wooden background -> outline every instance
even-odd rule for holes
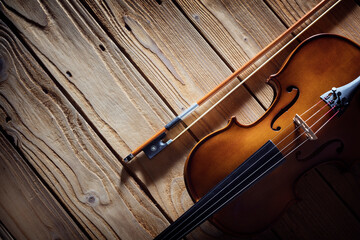
[[[327,32],[341,34],[360,44],[360,7],[358,1],[344,0],[304,35],[233,94],[178,140],[151,161],[141,154],[129,164],[124,164],[121,159],[163,127],[170,120],[200,98],[253,56],[320,1],[267,0],[263,1],[219,0],[71,0],[67,1],[49,0],[0,0],[1,17],[0,26],[0,168],[0,239],[152,239],[192,205],[183,181],[183,167],[187,155],[196,142],[206,134],[225,125],[229,118],[235,115],[241,123],[250,123],[262,115],[273,99],[273,91],[264,83],[268,75],[276,72],[285,58],[300,41],[316,33]],[[348,168],[334,164],[329,164],[313,169],[300,178],[296,190],[299,199],[266,231],[249,239],[360,239],[360,163],[356,162]],[[186,239],[233,239],[206,222],[190,234]],[[189,124],[222,95],[223,91],[184,121]],[[253,67],[240,76],[245,77]],[[181,131],[182,125],[171,134]]]

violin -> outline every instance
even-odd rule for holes
[[[353,139],[360,134],[360,92],[356,90],[360,87],[360,46],[348,39],[337,35],[321,34],[305,40],[291,53],[277,73],[269,77],[267,81],[276,94],[270,107],[260,119],[249,125],[242,125],[234,117],[229,120],[227,126],[206,136],[193,148],[186,161],[184,175],[187,189],[195,204],[154,239],[180,239],[207,219],[223,231],[237,236],[253,234],[263,231],[283,213],[290,202],[295,199],[294,188],[296,181],[302,174],[315,166],[328,161],[341,161],[349,164],[359,158],[358,142]]]

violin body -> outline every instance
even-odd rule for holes
[[[210,221],[225,232],[237,235],[246,235],[262,231],[278,218],[288,205],[296,199],[295,192],[296,181],[302,174],[317,165],[327,161],[338,160],[349,164],[360,157],[359,144],[354,140],[360,133],[360,92],[356,93],[347,109],[342,113],[334,117],[333,110],[320,99],[321,95],[335,87],[342,86],[352,81],[360,76],[360,47],[353,42],[341,36],[325,34],[312,37],[300,44],[287,59],[278,73],[271,76],[267,81],[276,93],[272,104],[262,117],[251,125],[241,125],[234,116],[226,127],[210,134],[201,140],[192,150],[186,162],[185,169],[185,182],[192,199],[196,202],[264,145],[268,140],[273,139],[277,147],[284,157],[284,162],[269,173],[263,176],[228,204],[211,217]],[[309,125],[322,126],[316,134],[317,140],[307,141],[303,130],[297,128],[293,121],[296,114],[300,115],[304,118],[309,118]],[[317,111],[322,113],[318,117],[310,118]],[[288,144],[299,146],[286,150]]]

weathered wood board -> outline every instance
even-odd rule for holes
[[[86,235],[82,232],[76,224],[54,198],[49,191],[41,182],[23,159],[10,144],[2,133],[0,133],[0,159],[1,163],[0,174],[0,209],[1,221],[9,232],[16,239],[86,239]]]
[[[14,138],[14,142],[45,181],[92,238],[99,238],[150,239],[162,229],[167,224],[167,220],[155,205],[143,192],[134,180],[123,168],[117,159],[106,146],[100,138],[53,83],[50,77],[17,39],[7,26],[1,23],[1,39],[0,44],[2,60],[1,85],[0,89],[1,115],[0,123],[3,129]]]
[[[132,148],[141,143],[163,124],[170,119],[171,114],[170,110],[160,113],[158,109],[166,109],[165,104],[161,103],[161,98],[156,98],[155,93],[135,67],[131,67],[131,63],[127,62],[126,58],[110,38],[105,39],[105,34],[85,11],[78,2],[66,3],[64,8],[60,2],[52,2],[47,4],[48,16],[55,23],[56,27],[39,21],[38,25],[44,24],[43,29],[26,21],[23,17],[19,17],[10,10],[4,12],[14,18],[14,22],[17,28],[26,36],[25,40],[29,46],[35,45],[33,50],[61,86],[89,119],[96,129],[101,129],[101,134],[111,146],[123,156],[129,151],[127,147],[120,145],[122,141]],[[162,165],[160,169],[152,163],[140,159],[132,169],[144,182],[154,197],[173,219],[179,216],[184,210],[183,201],[187,202],[187,207],[191,202],[190,198],[185,196],[180,199],[173,198],[179,188],[183,193],[185,189],[182,176],[184,160],[187,154],[183,151],[186,146],[173,146],[172,150],[166,151],[157,160],[157,164]],[[218,81],[231,73],[210,48],[206,51],[204,49],[198,58],[206,60],[205,52],[212,52],[214,59],[208,59],[206,72],[212,72],[212,79]],[[77,55],[90,60],[86,62],[78,60],[79,65],[73,65],[73,59]],[[179,147],[178,160],[169,161],[169,157],[173,159],[173,148]],[[85,23],[79,27],[77,22],[72,19],[82,16]],[[64,43],[68,43],[56,52],[52,50],[56,44],[64,45]],[[252,106],[245,107],[249,113],[253,113],[256,107]],[[213,68],[213,64],[217,61],[221,65],[221,69]],[[99,63],[103,57],[104,71],[100,70]],[[188,150],[195,144],[187,140]],[[192,74],[198,74],[198,69],[192,69]],[[137,129],[142,129],[142,135],[137,134]],[[68,36],[79,40],[74,43]],[[202,79],[208,80],[209,75],[204,75]],[[86,38],[79,28],[83,31],[87,31]],[[257,114],[251,120],[254,120],[261,115]],[[62,29],[63,35],[58,34],[59,29]],[[101,51],[100,44],[107,50]],[[204,83],[209,91],[209,83]],[[196,41],[203,41],[199,36]],[[12,7],[16,7],[16,3],[12,3]],[[201,43],[198,47],[205,48]],[[134,83],[134,81],[141,81],[141,83]],[[126,85],[119,87],[119,83]],[[98,35],[102,38],[100,43]],[[99,67],[92,68],[95,64]],[[223,122],[227,117],[222,117]],[[34,3],[32,8],[38,5]],[[39,11],[43,8],[39,5]],[[143,89],[142,94],[138,91]],[[62,16],[73,16],[68,18]],[[239,100],[233,102],[244,102]],[[243,93],[237,96],[242,97]],[[248,98],[253,99],[249,94]],[[123,67],[128,65],[128,69]],[[109,113],[109,108],[113,109]],[[255,105],[256,101],[252,100]]]
[[[151,161],[142,154],[126,166],[118,162],[174,117],[200,98],[253,56],[313,7],[318,1],[236,1],[178,0],[152,1],[148,0],[130,1],[97,0],[43,1],[1,0],[0,5],[3,20],[10,26],[1,25],[0,54],[2,58],[0,96],[1,126],[7,134],[14,136],[16,144],[67,210],[71,212],[90,238],[150,239],[157,234],[192,205],[183,180],[183,167],[188,153],[197,141],[209,132],[225,125],[230,116],[235,115],[241,123],[249,123],[260,117],[271,103],[274,95],[272,89],[264,83],[266,78],[276,71],[295,45],[287,49],[191,129],[191,134],[187,133]],[[307,239],[324,236],[340,236],[346,230],[348,237],[359,236],[359,194],[354,193],[358,186],[356,180],[343,175],[338,168],[320,168],[305,176],[298,188],[305,200],[294,206],[268,230],[253,239]],[[344,35],[359,43],[360,7],[353,1],[344,1],[313,27],[298,41],[319,32],[330,32]],[[189,235],[187,239],[237,239],[220,232],[208,222]],[[225,93],[223,91],[184,121],[188,125]],[[316,217],[312,218],[313,211],[327,198],[331,199],[316,212]],[[327,215],[322,212],[325,208],[340,209]],[[336,228],[337,218],[348,218]],[[239,77],[243,78],[256,67],[253,66]],[[337,234],[323,235],[327,228]],[[174,135],[182,129],[181,125],[170,134]],[[235,80],[226,91],[239,82]],[[254,65],[259,65],[264,59]]]

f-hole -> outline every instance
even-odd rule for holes
[[[286,89],[286,91],[290,93],[291,92],[294,90],[298,92],[296,94],[295,96],[291,102],[286,106],[279,111],[272,120],[271,123],[271,127],[274,131],[278,131],[282,128],[279,126],[278,125],[275,129],[273,125],[278,118],[292,107],[295,103],[299,97],[299,95],[300,93],[298,88],[294,86],[288,86]]]

